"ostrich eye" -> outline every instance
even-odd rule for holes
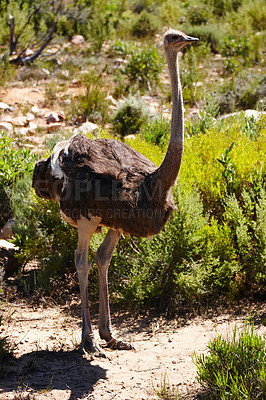
[[[171,35],[168,40],[169,40],[169,44],[170,43],[174,41],[176,41],[181,37],[179,35]]]

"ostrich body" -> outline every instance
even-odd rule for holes
[[[123,232],[140,237],[147,237],[159,233],[175,209],[171,188],[175,182],[180,168],[183,149],[183,105],[177,54],[184,46],[199,39],[189,37],[180,31],[170,30],[164,35],[164,47],[171,81],[172,97],[172,112],[171,133],[167,152],[162,164],[158,167],[145,157],[124,144],[114,140],[102,139],[92,140],[80,135],[73,136],[70,140],[61,142],[56,145],[51,156],[46,160],[41,160],[36,164],[33,176],[33,186],[38,196],[55,200],[60,203],[61,215],[65,221],[78,228],[78,247],[75,254],[75,263],[78,274],[80,288],[82,309],[82,338],[81,349],[104,357],[104,352],[94,339],[90,318],[88,299],[88,274],[91,266],[87,257],[89,245],[92,236],[102,226],[110,228],[95,257],[99,275],[99,333],[101,338],[106,340],[107,346],[120,349],[132,349],[131,345],[115,339],[112,334],[109,301],[107,272],[111,258],[120,237]]]

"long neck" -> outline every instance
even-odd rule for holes
[[[156,172],[156,179],[159,180],[164,193],[168,191],[175,182],[179,172],[183,150],[184,134],[184,127],[183,104],[182,92],[179,74],[177,52],[170,52],[166,52],[166,57],[171,81],[172,103],[172,111],[171,130],[170,139],[166,155],[162,163]]]

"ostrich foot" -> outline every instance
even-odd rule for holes
[[[94,339],[90,338],[85,338],[82,342],[80,346],[79,351],[82,355],[83,354],[86,352],[96,357],[97,357],[108,358],[103,350],[97,343]]]
[[[135,350],[133,346],[130,344],[113,338],[108,342],[107,342],[106,346],[109,348],[119,350]]]

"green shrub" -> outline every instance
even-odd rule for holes
[[[205,206],[208,209],[216,208],[221,206],[220,202],[227,190],[227,183],[223,177],[224,168],[217,160],[228,149],[232,142],[236,142],[230,154],[231,159],[230,163],[234,164],[236,170],[235,179],[237,179],[237,192],[240,193],[243,187],[247,186],[247,182],[253,182],[257,173],[254,171],[254,165],[260,165],[264,159],[265,147],[264,135],[266,134],[263,125],[266,117],[262,116],[256,122],[258,128],[257,139],[250,138],[249,135],[243,135],[242,127],[245,120],[244,114],[227,120],[220,120],[215,123],[202,135],[194,135],[190,137],[185,141],[183,161],[179,176],[180,180],[185,187],[192,188],[195,183],[202,194]],[[265,167],[264,165],[262,175],[265,176]]]
[[[210,48],[213,53],[219,53],[221,48],[223,35],[222,30],[217,27],[217,24],[209,24],[207,25],[189,25],[184,29],[188,35],[199,38],[200,42],[204,42],[208,44],[209,44]]]
[[[12,215],[11,210],[11,198],[12,188],[15,182],[26,174],[33,171],[34,165],[35,165],[36,157],[30,153],[30,149],[26,148],[19,149],[14,142],[6,133],[2,132],[0,135],[0,226],[2,227]]]
[[[199,4],[194,4],[188,3],[188,5],[186,9],[187,18],[189,22],[193,25],[200,25],[209,23],[209,22],[212,17],[212,8],[210,7],[206,7],[206,4],[201,3],[203,4],[197,3]]]
[[[163,64],[162,58],[159,55],[155,47],[150,48],[141,48],[130,52],[129,55],[128,61],[125,66],[123,71],[132,83],[138,83],[140,87],[151,89],[157,82],[158,84],[159,76],[162,70]]]
[[[40,260],[41,270],[37,272],[37,277],[45,272],[47,276],[43,281],[44,285],[43,289],[49,293],[52,286],[52,278],[57,274],[61,274],[74,267],[74,253],[76,248],[77,230],[64,222],[60,216],[59,205],[53,201],[44,200],[36,196],[31,188],[31,176],[26,176],[14,185],[12,197],[12,209],[16,224],[15,231],[16,235],[15,244],[20,247],[19,260],[22,266],[36,258]]]
[[[170,132],[170,121],[162,116],[160,118],[156,118],[152,119],[149,123],[145,125],[141,131],[141,135],[144,139],[150,143],[160,146],[161,148],[165,148],[168,145]]]
[[[121,104],[115,113],[112,119],[113,127],[118,136],[123,137],[129,134],[133,134],[138,133],[141,127],[148,121],[149,117],[149,110],[146,104],[139,98],[135,97],[131,95]]]
[[[232,399],[236,400],[249,399],[258,399],[263,400],[266,395],[266,369],[265,371],[266,355],[265,340],[260,336],[254,332],[254,323],[250,326],[246,323],[245,330],[238,333],[235,326],[232,341],[229,338],[225,339],[220,335],[208,343],[209,355],[194,355],[194,359],[197,369],[197,379],[202,386],[207,390],[208,398],[225,400]]]
[[[93,122],[99,122],[103,123],[106,121],[108,114],[108,102],[106,99],[106,92],[103,87],[102,79],[101,75],[97,75],[95,72],[91,71],[92,72],[84,74],[82,78],[82,82],[85,87],[85,95],[80,95],[76,98],[72,105],[72,115],[76,117],[82,117],[84,121],[88,118]]]
[[[196,95],[197,87],[195,84],[199,79],[199,74],[197,66],[197,57],[192,47],[185,53],[182,61],[181,68],[181,78],[183,90],[183,98],[185,103],[188,102],[192,107],[196,101]]]
[[[87,29],[87,34],[92,42],[94,50],[99,53],[101,49],[104,42],[111,39],[115,32],[115,28],[118,22],[118,2],[110,0],[103,2],[96,0],[92,4],[88,20]]]
[[[219,93],[219,108],[221,113],[229,113],[233,112],[237,109],[241,110],[250,109],[256,109],[261,101],[263,106],[264,99],[265,81],[266,81],[264,76],[247,70],[248,71],[241,71],[236,75],[229,81],[228,81],[218,89]]]
[[[144,9],[141,13],[136,15],[134,19],[134,21],[131,26],[131,31],[132,35],[141,38],[149,36],[153,36],[156,31],[158,31],[158,27],[159,23],[158,18],[154,15],[150,13],[145,10]]]
[[[245,285],[245,290],[252,290],[252,283],[256,283],[259,287],[264,287],[266,280],[266,199],[265,190],[262,188],[255,198],[247,190],[243,190],[241,199],[238,201],[235,195],[233,194],[225,198],[225,220],[231,228],[232,234],[234,238],[237,255],[241,269],[242,286]],[[244,290],[243,287],[239,289]]]
[[[0,177],[2,185],[10,186],[18,179],[28,172],[32,172],[36,161],[36,157],[29,152],[31,151],[27,148],[22,148],[20,149],[15,145],[13,140],[6,134],[2,133],[0,136]]]

